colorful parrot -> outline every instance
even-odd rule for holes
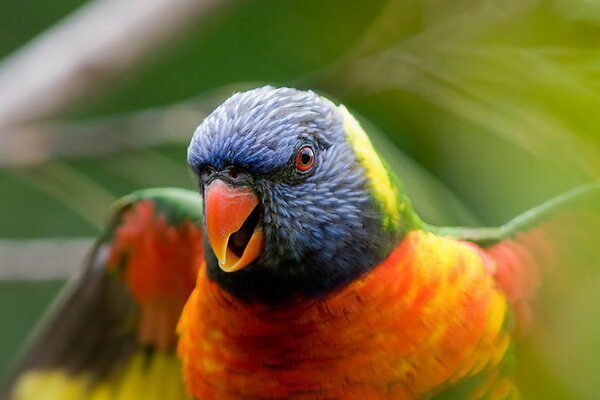
[[[600,185],[592,184],[563,195],[497,228],[446,228],[427,225],[414,212],[401,184],[374,150],[366,133],[348,110],[312,92],[285,88],[264,87],[233,95],[209,115],[196,130],[188,149],[188,163],[197,181],[200,194],[178,189],[151,189],[133,193],[115,204],[108,227],[93,249],[84,271],[64,291],[8,380],[3,397],[15,400],[46,399],[175,399],[512,399],[520,397],[515,377],[517,343],[549,316],[535,312],[546,290],[559,294],[548,301],[560,302],[561,286],[575,272],[576,264],[597,265],[600,230]]]

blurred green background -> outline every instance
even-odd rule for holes
[[[28,249],[27,244],[53,238],[56,244],[75,238],[91,238],[99,232],[107,205],[132,190],[152,186],[194,187],[185,164],[186,141],[206,113],[234,91],[266,83],[314,89],[349,106],[363,118],[376,143],[405,182],[415,207],[428,223],[447,225],[496,225],[557,194],[600,177],[600,2],[586,0],[520,1],[430,0],[382,1],[250,0],[217,4],[209,18],[203,18],[152,51],[125,72],[103,82],[73,104],[41,120],[28,122],[18,129],[0,128],[0,154],[13,156],[0,161],[0,238],[6,248]],[[0,378],[41,314],[62,286],[63,280],[37,279],[34,272],[31,279],[5,277],[0,283]],[[22,0],[18,2],[0,2],[0,58],[22,51],[21,47],[78,8],[92,3],[79,0]],[[47,259],[43,253],[23,264],[23,278],[30,271],[43,270]],[[43,148],[42,156],[28,154],[32,141]],[[0,259],[0,269],[15,269],[11,258]],[[548,391],[569,392],[553,379]]]

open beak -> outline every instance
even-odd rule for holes
[[[208,238],[214,253],[217,257],[220,268],[226,272],[233,272],[245,267],[253,261],[261,254],[264,244],[264,235],[262,229],[259,225],[260,211],[258,206],[259,200],[256,194],[248,188],[242,187],[234,188],[227,185],[224,181],[217,179],[210,183],[205,189],[205,208],[207,232]]]

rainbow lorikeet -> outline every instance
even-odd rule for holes
[[[201,123],[188,146],[188,163],[198,182],[200,194],[177,189],[153,189],[134,193],[115,204],[109,226],[92,251],[84,272],[70,284],[16,367],[5,392],[16,400],[41,399],[396,399],[437,398],[478,399],[511,399],[520,396],[514,375],[516,344],[548,316],[534,312],[546,286],[560,288],[577,264],[595,263],[600,226],[600,186],[594,184],[572,191],[497,228],[444,228],[427,225],[415,214],[401,184],[372,147],[365,131],[347,110],[309,91],[264,87],[233,95]],[[546,283],[546,276],[555,277],[556,284]]]

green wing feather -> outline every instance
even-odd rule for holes
[[[107,269],[110,247],[117,229],[123,222],[123,216],[136,205],[146,202],[152,202],[155,215],[162,215],[169,226],[176,227],[189,222],[199,229],[202,219],[202,202],[197,193],[178,189],[150,189],[132,193],[116,202],[111,210],[106,230],[95,244],[81,273],[68,284],[27,345],[24,353],[10,376],[0,397],[18,400],[25,400],[38,398],[67,400],[78,399],[130,399],[134,398],[155,399],[187,399],[181,378],[179,364],[172,345],[164,349],[151,343],[141,343],[137,329],[143,313],[126,282],[117,274]]]
[[[574,219],[572,224],[586,223],[577,219],[582,210],[596,214],[600,212],[600,183],[591,183],[572,190],[546,202],[537,207],[527,211],[499,227],[446,227],[428,226],[429,230],[439,235],[474,242],[484,247],[488,247],[501,241],[512,238],[517,234],[524,232],[546,221],[554,219],[558,215],[570,214]]]

